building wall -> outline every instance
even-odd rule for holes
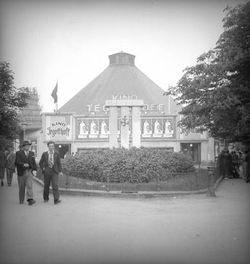
[[[100,138],[100,131],[98,135],[91,135],[94,137],[87,136],[79,137],[80,133],[80,122],[88,120],[87,124],[89,131],[92,118],[97,123],[100,130],[100,120],[108,120],[108,116],[98,117],[94,116],[92,117],[76,116],[72,113],[62,113],[58,114],[52,113],[45,113],[43,116],[43,133],[36,134],[39,143],[38,154],[39,156],[43,151],[47,150],[47,141],[52,140],[59,144],[70,144],[70,151],[74,153],[82,149],[105,148],[109,148],[109,140],[108,136],[105,138]],[[153,128],[152,117],[148,117],[142,116],[141,121],[142,124],[141,129],[141,146],[149,148],[168,148],[178,153],[181,149],[181,144],[200,144],[200,162],[205,163],[214,159],[214,142],[213,138],[209,138],[206,132],[201,134],[194,131],[187,133],[183,133],[177,126],[177,122],[175,122],[174,132],[168,137],[163,134],[160,136],[151,134],[151,137],[143,136],[143,122],[146,120],[151,120],[151,129]],[[168,120],[168,116],[160,116],[156,117],[164,123]],[[132,146],[132,134],[130,131],[130,146]],[[121,144],[118,134],[118,146],[122,145]],[[121,125],[120,120],[118,124],[119,128]],[[175,117],[171,116],[173,121]],[[176,118],[178,122],[178,115]],[[163,125],[160,127],[163,128]]]
[[[173,148],[174,152],[179,152],[180,150],[180,146],[179,148],[180,143],[176,141],[169,141],[165,142],[159,141],[151,142],[153,141],[147,141],[149,142],[142,141],[141,144],[142,147],[151,148]]]

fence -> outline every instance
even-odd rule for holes
[[[185,173],[172,173],[166,172],[164,176],[165,177],[157,178],[153,181],[146,183],[137,183],[139,182],[131,183],[126,182],[122,183],[118,182],[120,177],[117,177],[117,182],[111,182],[109,177],[103,178],[101,182],[93,182],[79,177],[77,178],[67,175],[65,175],[59,179],[59,187],[65,188],[84,189],[92,190],[115,191],[127,192],[150,191],[193,191],[208,188],[213,185],[218,178],[219,177],[218,168],[215,168],[215,172],[212,179],[210,176],[209,178],[208,169],[201,168],[197,168],[196,170],[191,172]],[[41,180],[43,180],[43,176],[40,170],[38,170],[37,177]]]

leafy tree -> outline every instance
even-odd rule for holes
[[[19,88],[19,89],[14,86],[14,80],[13,73],[8,62],[0,62],[0,143],[1,147],[2,147],[11,142],[15,138],[16,138],[19,131],[20,130],[19,125],[18,114],[22,107],[26,106],[26,101],[29,97],[28,88]]]
[[[224,30],[219,39],[215,48],[201,55],[197,60],[197,65],[184,69],[184,74],[175,87],[171,87],[167,93],[174,96],[177,102],[183,106],[181,113],[184,116],[180,122],[180,126],[187,130],[197,128],[201,131],[208,130],[211,136],[230,141],[235,141],[250,142],[250,83],[249,78],[250,60],[250,2],[243,5],[239,5],[235,8],[227,7],[225,10],[227,13],[223,21]]]

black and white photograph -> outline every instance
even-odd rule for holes
[[[0,0],[0,224],[0,264],[245,264],[250,263],[250,16],[250,2],[245,0],[5,0]]]

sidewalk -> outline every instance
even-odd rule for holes
[[[119,197],[100,197],[61,195],[62,203],[58,205],[53,205],[53,198],[51,194],[49,203],[43,203],[41,186],[34,182],[34,197],[38,203],[32,206],[18,204],[18,189],[16,176],[12,187],[5,186],[0,188],[0,206],[1,210],[0,223],[0,264],[39,264],[70,263],[74,264],[83,263],[97,264],[114,263],[177,263],[208,264],[213,263],[238,264],[249,263],[250,257],[248,248],[250,244],[249,228],[250,196],[250,185],[239,179],[230,180],[222,182],[216,192],[217,197],[208,197],[204,194],[170,197],[156,197],[148,199],[136,197],[126,199]]]
[[[208,188],[190,191],[136,191],[135,193],[135,189],[131,190],[130,192],[129,188],[126,192],[120,191],[95,190],[83,189],[63,188],[59,188],[60,192],[60,193],[64,194],[77,195],[98,196],[113,197],[143,197],[147,198],[151,197],[170,196],[187,195],[198,194],[204,194],[208,192]],[[214,184],[214,190],[216,190],[221,182],[223,177],[219,177]],[[34,180],[43,187],[44,185],[43,181],[35,177]],[[50,186],[50,191],[52,190]]]

